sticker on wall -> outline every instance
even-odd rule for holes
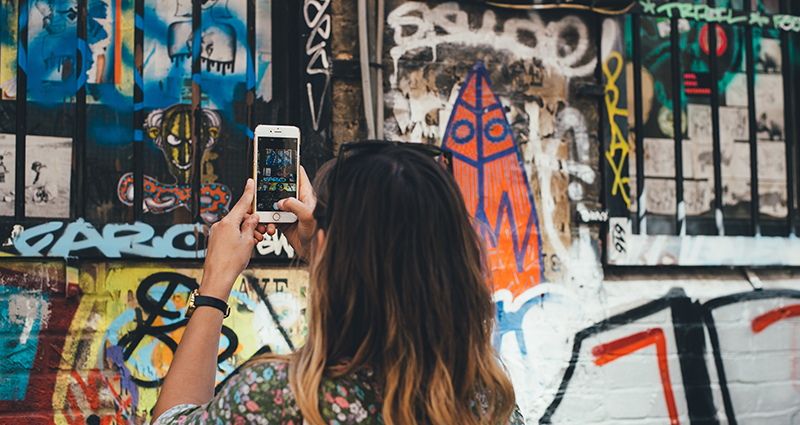
[[[453,152],[455,176],[464,196],[468,211],[475,219],[476,226],[487,242],[493,275],[494,292],[507,291],[515,298],[542,281],[541,243],[537,215],[532,194],[517,144],[499,98],[491,90],[491,82],[483,64],[479,61],[473,67],[461,89],[449,120],[442,147]]]
[[[15,159],[16,135],[12,134],[0,134],[0,216],[13,216],[15,207],[14,202],[15,178]]]
[[[72,138],[36,136],[27,135],[26,139],[25,176],[25,217],[69,218],[72,157]]]

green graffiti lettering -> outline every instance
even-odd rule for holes
[[[696,9],[694,5],[680,3],[677,7],[680,18],[685,19],[692,19],[696,20]]]
[[[763,26],[769,24],[769,18],[765,16],[758,12],[753,12],[750,16],[749,24],[752,25],[758,25],[758,26],[763,28]]]
[[[767,15],[757,12],[753,12],[748,15],[741,14],[737,16],[733,10],[722,7],[710,7],[706,5],[695,5],[676,2],[672,2],[659,5],[652,0],[640,0],[639,2],[644,14],[663,15],[670,19],[674,16],[699,22],[718,23],[733,25],[744,23],[762,28],[767,27],[789,32],[800,32],[800,17],[785,14]]]
[[[679,3],[668,3],[661,6],[660,6],[656,9],[656,13],[658,14],[662,13],[666,13],[667,17],[671,19],[672,17],[672,13],[673,9],[682,8],[683,4]]]
[[[654,3],[650,0],[643,0],[639,2],[642,7],[644,13],[656,14],[656,4]]]
[[[728,9],[727,12],[727,17],[725,18],[725,22],[731,25],[735,25],[735,24],[747,21],[748,17],[744,16],[734,17],[733,14],[733,10]]]

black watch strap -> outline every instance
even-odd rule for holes
[[[228,317],[230,313],[230,308],[228,304],[218,298],[200,295],[195,292],[194,295],[194,303],[195,307],[205,306],[209,306],[217,309],[224,313],[224,318]]]

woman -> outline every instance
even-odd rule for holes
[[[194,423],[345,424],[523,424],[517,411],[512,387],[491,344],[495,313],[484,267],[486,261],[457,184],[442,165],[424,153],[431,146],[372,143],[344,145],[338,161],[325,164],[316,182],[317,199],[303,170],[300,197],[281,200],[279,208],[295,213],[299,221],[282,229],[298,253],[310,262],[307,343],[290,356],[267,356],[254,359],[215,396],[213,392],[217,350],[223,313],[215,308],[198,307],[186,329],[153,413],[157,424]],[[249,180],[244,194],[228,216],[212,228],[200,294],[227,300],[234,281],[247,265],[253,245],[263,238],[262,231],[275,232],[273,225],[266,229],[247,211],[254,195],[254,183]]]

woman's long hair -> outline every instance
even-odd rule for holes
[[[482,243],[472,225],[460,191],[453,177],[433,159],[408,148],[388,147],[375,154],[357,153],[321,172],[316,184],[318,199],[314,215],[325,236],[321,247],[312,240],[307,341],[292,357],[288,376],[303,416],[313,425],[325,425],[319,411],[318,387],[323,376],[335,377],[347,375],[367,365],[374,367],[383,394],[382,417],[386,425],[427,424],[433,425],[506,423],[515,406],[514,390],[491,343],[495,322],[495,312],[488,284]],[[343,357],[351,360],[345,367],[333,368]]]

